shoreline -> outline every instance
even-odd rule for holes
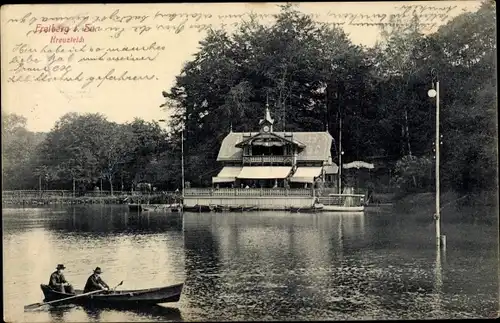
[[[149,201],[150,204],[171,204],[176,198],[170,195],[153,194],[149,195],[142,195],[119,194],[112,196],[64,196],[47,196],[43,197],[37,196],[2,196],[2,206],[13,205],[47,205],[70,204],[114,204],[118,205],[138,202],[141,203]]]

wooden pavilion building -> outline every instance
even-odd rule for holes
[[[327,131],[315,132],[277,132],[273,130],[274,121],[271,117],[268,105],[266,107],[264,117],[259,123],[260,129],[255,132],[229,132],[222,142],[217,159],[222,165],[222,169],[217,176],[212,178],[213,187],[209,189],[205,188],[190,188],[185,190],[184,203],[187,207],[217,205],[232,207],[239,206],[254,206],[261,209],[309,208],[318,202],[326,183],[332,184],[336,182],[337,165],[332,161],[331,150],[333,138]]]
[[[327,132],[273,132],[274,121],[271,117],[268,106],[266,107],[265,116],[260,122],[260,128],[258,132],[230,132],[223,140],[217,160],[224,165],[217,177],[213,177],[213,183],[222,187],[259,188],[305,188],[312,187],[317,180],[324,180],[323,166],[332,165],[331,149],[333,137]]]

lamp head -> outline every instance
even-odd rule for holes
[[[428,92],[428,96],[431,98],[432,98],[436,97],[437,93],[438,92],[434,89],[430,89]]]

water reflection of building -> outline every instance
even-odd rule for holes
[[[194,247],[205,239],[217,242],[215,246],[212,241],[209,245],[204,244],[204,250],[208,251],[217,247],[219,256],[223,258],[229,258],[241,255],[245,246],[250,246],[259,252],[259,258],[274,258],[285,252],[303,252],[301,259],[321,259],[324,253],[332,249],[338,250],[344,240],[356,241],[362,239],[365,235],[365,217],[363,213],[330,214],[316,215],[312,217],[302,214],[285,214],[279,215],[267,212],[259,212],[251,213],[246,217],[238,217],[237,213],[229,213],[224,216],[193,214],[185,214],[184,226],[186,243]],[[199,236],[195,241],[190,241],[194,236]],[[330,241],[330,244],[325,244],[324,241]]]
[[[191,287],[183,292],[183,301],[188,303],[187,307],[197,308],[207,304],[211,304],[221,296],[220,285],[220,276],[222,264],[219,244],[216,238],[213,234],[213,229],[214,225],[212,217],[201,216],[200,214],[184,214],[183,227],[184,242],[185,274],[185,285]],[[190,291],[194,293],[190,295]]]
[[[355,216],[345,217],[335,215],[316,215],[312,217],[301,214],[294,215],[259,212],[243,217],[230,213],[222,215],[185,214],[186,264],[187,276],[199,277],[200,272],[209,272],[215,276],[205,277],[210,285],[217,283],[216,294],[237,297],[254,297],[249,294],[255,287],[284,295],[308,295],[308,300],[323,298],[327,303],[327,292],[317,292],[325,289],[325,281],[331,281],[331,276],[337,266],[341,268],[345,251],[343,243],[344,238],[354,239],[360,236],[360,218]],[[193,282],[203,288],[202,281]],[[347,224],[347,230],[342,225],[341,220]]]

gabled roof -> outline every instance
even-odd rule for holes
[[[292,132],[292,138],[306,147],[297,155],[297,161],[328,161],[331,156],[330,151],[333,138],[328,132]],[[252,137],[258,133],[251,133],[231,132],[226,136],[222,142],[217,159],[217,161],[242,161],[242,149],[235,146],[248,138],[246,136]],[[285,138],[285,132],[272,132],[281,137]]]
[[[277,133],[272,132],[270,133],[264,133],[248,134],[249,137],[245,138],[245,134],[243,137],[246,139],[244,139],[236,145],[237,148],[241,148],[248,144],[252,141],[256,139],[263,138],[273,138],[292,144],[296,145],[301,148],[305,148],[305,145],[298,141],[292,136],[287,138]]]

